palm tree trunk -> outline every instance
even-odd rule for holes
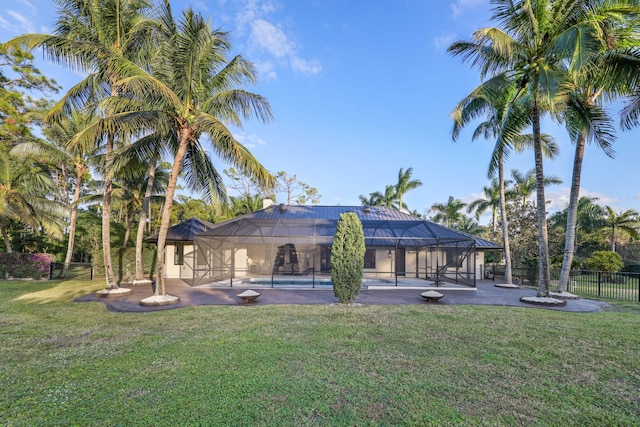
[[[125,249],[127,246],[130,238],[132,226],[134,219],[135,214],[133,210],[129,210],[126,216],[126,226],[125,233],[123,241],[122,249]]]
[[[152,161],[150,167],[148,180],[142,207],[141,210],[137,232],[136,241],[135,255],[136,271],[135,280],[144,280],[144,274],[142,258],[144,231],[147,218],[147,212],[149,208],[155,178],[156,166],[156,162]]]
[[[191,141],[192,135],[191,130],[187,128],[179,129],[179,136],[180,144],[177,152],[175,156],[171,174],[168,183],[166,197],[163,208],[160,227],[158,237],[158,265],[155,296],[162,296],[166,295],[165,274],[165,256],[166,250],[165,246],[170,220],[171,210],[179,173],[180,172],[189,141]]]
[[[546,203],[544,187],[543,159],[541,147],[540,110],[537,101],[534,96],[533,107],[533,130],[536,179],[537,209],[538,234],[539,256],[539,272],[537,297],[548,297],[550,288],[549,254],[548,249],[548,239],[546,217]]]
[[[64,264],[60,276],[61,278],[65,278],[72,258],[74,246],[78,211],[78,202],[80,197],[82,181],[82,177],[86,169],[84,165],[76,164],[76,185],[70,213],[70,220],[69,239]]]
[[[6,252],[6,253],[10,254],[13,253],[11,243],[7,232],[7,228],[5,222],[4,224],[4,220],[0,225],[0,230],[2,234],[5,246]]]
[[[0,223],[0,231],[2,235],[5,245],[7,255],[13,253],[9,237],[7,231],[6,225],[4,221],[3,221],[1,222]],[[9,279],[10,277],[10,272],[8,268],[5,272],[5,279]]]
[[[104,179],[103,211],[102,220],[102,241],[105,273],[106,285],[106,289],[114,289],[118,288],[118,284],[116,283],[112,265],[111,246],[111,230],[110,226],[111,214],[111,200],[113,187],[112,182],[112,176],[114,139],[113,135],[108,135],[107,137]]]
[[[612,224],[611,241],[611,251],[614,252],[615,252],[615,224]]]
[[[574,159],[571,189],[570,190],[570,197],[567,215],[567,221],[564,251],[562,268],[560,274],[558,288],[558,292],[565,292],[569,283],[571,267],[575,250],[578,204],[581,179],[581,171],[583,160],[586,141],[586,135],[581,133],[576,142],[576,149]]]
[[[512,270],[511,259],[508,224],[506,208],[505,183],[504,182],[504,171],[502,158],[500,158],[498,171],[499,179],[499,188],[500,206],[502,225],[503,243],[503,247],[505,259],[505,270],[504,279],[506,284],[512,284]]]

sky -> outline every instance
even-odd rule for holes
[[[234,54],[240,54],[255,64],[259,81],[249,90],[268,98],[275,120],[266,124],[253,120],[245,121],[242,129],[233,129],[234,134],[270,172],[284,171],[317,188],[323,205],[360,205],[358,195],[366,196],[396,183],[399,169],[413,168],[412,179],[419,179],[423,185],[403,196],[409,209],[425,214],[433,203],[444,203],[451,195],[467,203],[482,197],[483,187],[490,184],[487,172],[493,142],[484,140],[471,141],[473,123],[454,144],[451,135],[452,123],[450,114],[455,105],[480,83],[478,72],[446,52],[453,41],[469,40],[473,31],[481,27],[492,26],[489,0],[424,1],[414,0],[171,0],[174,15],[189,6],[207,18],[213,27],[229,31]],[[640,129],[624,132],[618,130],[614,160],[594,146],[587,146],[583,167],[581,196],[598,197],[598,204],[611,206],[617,211],[640,208]],[[53,0],[12,0],[0,9],[0,42],[30,31],[49,33],[57,13]],[[544,173],[562,179],[565,183],[546,188],[549,212],[566,208],[570,188],[574,149],[564,129],[546,119],[542,130],[555,138],[561,148],[560,157],[544,163]],[[35,52],[40,70],[68,89],[83,77],[47,61],[40,52]],[[505,169],[525,172],[533,168],[533,151],[510,155]],[[610,112],[616,118],[621,104],[615,104]],[[220,171],[230,166],[215,159]],[[286,202],[286,197],[280,193],[277,202]],[[489,215],[484,215],[480,222],[486,224]]]

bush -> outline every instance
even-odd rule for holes
[[[354,300],[360,292],[363,277],[365,248],[364,234],[361,222],[356,214],[352,212],[348,212],[341,215],[337,225],[331,250],[331,275],[335,296],[343,303],[348,303]]]
[[[592,255],[583,262],[583,268],[590,270],[594,270],[610,272],[619,272],[624,266],[621,256],[618,253],[610,251],[595,251]]]
[[[0,271],[6,275],[16,278],[27,278],[40,279],[43,277],[48,277],[52,261],[53,263],[54,255],[46,253],[6,253],[0,255]]]

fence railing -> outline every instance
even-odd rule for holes
[[[623,301],[633,301],[640,302],[640,273],[621,272],[615,273],[601,271],[581,270],[571,270],[568,291],[579,296],[605,298]],[[537,287],[538,268],[512,268],[512,274],[513,282],[518,285]],[[504,265],[487,265],[485,269],[485,279],[499,280],[504,279]],[[550,269],[552,291],[557,286],[561,269]]]

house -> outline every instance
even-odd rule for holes
[[[215,224],[195,218],[191,218],[175,225],[170,227],[168,231],[165,246],[165,276],[169,278],[193,279],[193,240],[195,235],[213,228]],[[145,239],[145,242],[157,244],[158,238],[158,233]]]
[[[194,236],[193,286],[222,284],[231,285],[242,283],[282,283],[286,280],[310,280],[314,282],[330,275],[331,265],[331,246],[337,223],[342,213],[355,212],[362,223],[366,247],[364,276],[366,280],[396,281],[400,278],[432,281],[436,283],[449,282],[475,287],[484,263],[484,251],[502,248],[497,244],[387,207],[359,206],[312,206],[279,204],[217,224]]]

